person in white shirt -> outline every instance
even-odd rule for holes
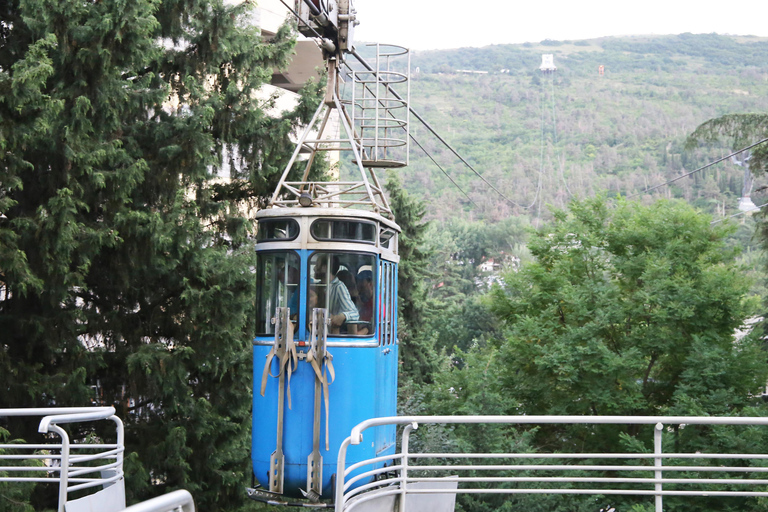
[[[332,257],[331,274],[333,277],[328,287],[328,308],[331,322],[332,332],[338,333],[341,326],[348,322],[355,322],[359,320],[359,313],[347,287],[337,276],[341,266],[338,257]],[[327,278],[328,262],[328,256],[322,253],[318,258],[314,268],[314,278],[321,282],[325,282]]]

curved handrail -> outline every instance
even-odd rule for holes
[[[337,471],[342,477],[337,480],[334,494],[336,510],[345,512],[369,500],[385,496],[400,495],[400,508],[404,507],[407,495],[474,493],[537,494],[590,494],[654,496],[656,512],[662,510],[663,496],[768,496],[767,490],[749,491],[698,488],[691,490],[669,489],[665,484],[713,485],[720,484],[765,485],[768,479],[737,476],[751,472],[764,474],[768,469],[761,464],[745,466],[737,465],[664,465],[666,459],[753,459],[760,461],[768,460],[768,454],[677,453],[662,450],[662,433],[668,425],[721,425],[768,426],[768,417],[640,416],[520,416],[409,416],[374,418],[358,423],[342,443],[337,457]],[[646,425],[654,427],[654,451],[649,453],[626,454],[622,453],[547,453],[499,454],[425,453],[409,454],[409,434],[420,424],[486,424],[509,425],[576,424],[589,425]],[[346,454],[350,445],[360,444],[367,429],[387,425],[404,425],[400,453],[390,456],[399,460],[399,477],[355,486],[363,480],[377,476],[382,469],[373,469],[352,475],[353,469],[374,465],[379,459],[371,459],[346,467]],[[620,471],[653,472],[653,477],[587,475],[575,476],[565,473],[561,476],[462,476],[408,475],[409,469],[420,471],[573,471],[574,467],[589,472]],[[475,483],[540,482],[570,483],[571,482],[605,484],[627,483],[649,485],[652,489],[578,488],[508,488],[464,487],[451,489],[429,486],[434,483],[470,484]],[[535,463],[464,464],[458,463],[414,465],[408,461],[412,458],[476,459],[489,458],[527,458]],[[536,463],[535,459],[590,459],[627,459],[640,458],[650,460],[653,465],[643,465]],[[685,475],[680,472],[725,472],[734,474],[734,478],[705,478]],[[388,484],[395,488],[381,488]],[[427,485],[414,487],[410,484]]]
[[[111,410],[114,415],[114,407],[108,406],[100,406],[96,407],[58,407],[36,408],[0,408],[0,417],[36,416],[52,416],[57,415],[86,413],[104,410]]]
[[[366,420],[353,427],[349,438],[351,444],[356,445],[363,441],[362,432],[372,427],[386,425],[405,425],[411,423],[436,424],[460,424],[477,423],[500,424],[659,424],[667,424],[742,425],[768,425],[768,417],[696,417],[674,416],[552,416],[523,415],[519,416],[417,416],[385,417]]]
[[[194,500],[189,492],[185,490],[178,490],[169,493],[132,506],[127,508],[122,512],[165,512],[174,511],[180,508],[184,512],[195,512]]]
[[[52,425],[73,423],[78,422],[93,421],[105,419],[109,419],[115,415],[115,411],[114,407],[101,407],[94,411],[79,412],[69,413],[70,412],[49,414],[42,418],[38,430],[41,433],[47,433]]]
[[[16,449],[37,450],[60,449],[60,455],[46,454],[44,458],[40,454],[4,455],[0,459],[22,460],[27,459],[47,459],[60,461],[58,467],[50,467],[45,470],[59,474],[57,479],[30,477],[4,477],[0,480],[10,482],[58,482],[59,490],[58,512],[63,512],[70,492],[100,486],[121,481],[124,477],[123,469],[124,447],[124,427],[122,422],[115,414],[115,407],[99,407],[25,408],[0,409],[0,417],[30,417],[43,416],[37,428],[40,433],[53,433],[61,438],[61,444],[37,444],[31,445],[17,444],[0,446]],[[67,433],[60,425],[78,422],[98,421],[109,420],[115,422],[117,438],[115,444],[72,445]],[[89,462],[100,459],[114,459],[114,462],[91,467],[83,466],[73,466],[72,464]],[[85,449],[97,449],[106,450],[96,454],[86,454],[71,456],[72,448]],[[5,470],[17,472],[39,472],[42,468],[15,466]],[[107,469],[112,476],[102,474],[98,477],[89,478],[83,476],[97,472],[101,473]]]

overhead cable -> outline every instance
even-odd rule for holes
[[[768,202],[761,205],[754,208],[756,209],[740,212],[718,220],[710,222],[710,225],[713,225],[735,217],[743,215],[750,213],[754,213],[762,209],[763,207],[768,206]]]
[[[557,163],[562,181],[569,196],[574,197],[567,183],[564,172],[565,162],[564,152],[558,152],[557,123],[555,105],[554,72],[551,79],[552,117],[553,121],[553,133],[555,157],[557,158]],[[562,157],[562,165],[560,160]]]
[[[414,136],[409,134],[411,139],[429,158],[462,194],[476,207],[479,207],[456,182],[437,162],[427,150],[416,140]]]
[[[442,167],[422,145],[418,141],[409,131],[409,137],[426,155],[450,181],[467,199],[471,203],[476,207],[479,207],[458,184]],[[373,94],[373,92],[367,84],[363,84],[366,90]],[[379,99],[379,103],[383,106],[383,102]],[[392,112],[389,112],[389,116],[393,117]],[[351,69],[347,63],[346,67],[351,70]],[[391,92],[394,92],[390,89]]]
[[[413,108],[409,106],[409,111],[436,137],[477,176],[501,197],[506,201],[518,207],[522,206],[508,198],[491,183],[486,179],[468,162],[446,141],[435,131],[427,121],[416,112]],[[375,73],[375,71],[354,49],[351,53],[367,70]],[[387,89],[399,100],[404,100],[401,96],[387,85]]]
[[[714,165],[761,144],[768,142],[768,138],[765,138],[744,148],[738,150],[724,157],[718,159],[694,170],[661,184],[645,189],[641,192],[626,196],[627,199],[632,198],[644,193],[657,189],[675,182],[681,179],[706,169]]]
[[[544,168],[545,142],[545,128],[543,98],[543,86],[539,88],[538,100],[540,115],[540,163],[538,175],[538,183],[534,200],[531,204],[531,208],[535,205],[541,192],[543,178]],[[541,202],[540,201],[536,211],[537,226],[540,218]]]

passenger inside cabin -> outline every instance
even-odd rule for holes
[[[357,280],[357,289],[359,296],[359,304],[358,309],[360,321],[368,323],[358,330],[358,334],[364,335],[372,333],[372,324],[374,291],[373,276],[371,270],[363,270],[358,273]]]
[[[331,261],[331,274],[332,278],[328,286],[328,307],[330,318],[331,328],[330,330],[331,334],[340,334],[342,326],[349,322],[357,322],[359,318],[359,313],[351,297],[350,291],[344,283],[338,277],[341,265],[339,258],[334,256]],[[314,273],[315,279],[320,283],[324,283],[328,281],[328,255],[320,254],[315,264]],[[348,324],[348,329],[350,334],[357,334],[357,328],[356,324]]]
[[[311,332],[313,319],[313,309],[320,307],[319,306],[319,297],[318,290],[314,287],[310,287],[308,292],[308,296],[307,311],[309,320],[308,321],[308,326],[309,332]]]
[[[345,268],[341,268],[337,275],[338,279],[342,281],[346,287],[349,292],[350,297],[358,310],[359,310],[359,293],[357,288],[356,281],[354,275],[350,271]]]

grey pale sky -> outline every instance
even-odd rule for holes
[[[531,42],[538,42],[544,39],[569,40],[621,35],[674,34],[686,32],[768,36],[768,0],[647,0],[637,1],[615,0],[569,0],[529,1],[477,0],[466,1],[448,0],[353,0],[361,24],[356,29],[355,40],[396,44],[416,50],[440,49]]]

